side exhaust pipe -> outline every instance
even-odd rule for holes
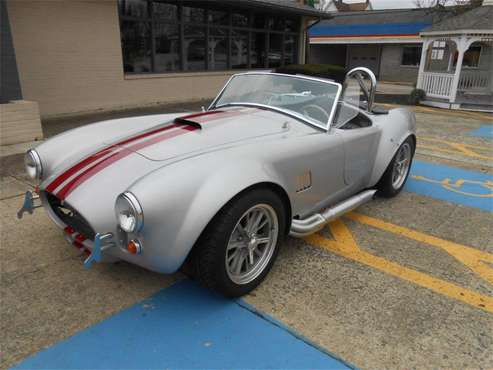
[[[318,231],[322,228],[329,222],[337,218],[346,213],[351,211],[373,199],[377,190],[371,190],[364,191],[328,209],[321,213],[317,213],[305,219],[300,220],[296,219],[293,219],[291,228],[290,235],[294,237],[303,237]]]

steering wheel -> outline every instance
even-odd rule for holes
[[[314,104],[310,104],[305,106],[302,108],[304,114],[310,117],[315,119],[320,122],[324,122],[328,122],[330,117],[329,116],[325,110],[319,106]],[[321,115],[325,117],[325,121],[323,119],[319,119],[316,117]],[[310,114],[309,110],[312,110],[312,114]],[[313,114],[315,111],[315,117]]]

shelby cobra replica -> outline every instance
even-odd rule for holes
[[[240,296],[252,290],[263,280],[273,264],[284,235],[301,237],[320,230],[326,223],[370,200],[377,194],[388,198],[398,194],[406,181],[416,145],[414,113],[402,108],[385,111],[372,106],[377,82],[372,72],[364,68],[357,68],[349,72],[343,85],[330,80],[265,72],[240,73],[231,78],[207,110],[192,114],[165,114],[104,121],[65,132],[28,151],[26,155],[26,170],[30,177],[40,180],[35,193],[28,192],[18,216],[42,206],[56,225],[63,230],[68,241],[89,254],[84,264],[88,267],[94,262],[124,260],[161,273],[173,273],[187,260],[196,276],[204,285],[228,296]]]

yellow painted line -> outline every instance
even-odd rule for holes
[[[473,112],[461,111],[447,110],[439,108],[432,108],[420,106],[415,106],[417,107],[413,107],[415,112],[420,113],[431,113],[439,115],[453,116],[472,119],[489,121],[493,122],[493,115],[487,113]]]
[[[484,262],[489,263],[493,263],[493,254],[481,251],[474,248],[449,241],[411,229],[401,226],[389,223],[379,219],[374,218],[364,215],[352,212],[347,214],[346,217],[358,222],[398,235],[441,249],[448,253],[465,265],[482,278],[493,285],[493,268],[488,267]]]
[[[474,112],[462,111],[448,110],[439,108],[435,108],[420,106],[413,106],[409,108],[411,108],[414,112],[419,113],[430,113],[439,115],[450,116],[480,120],[486,121],[493,122],[493,115],[489,113]],[[402,105],[386,103],[378,103],[376,104],[391,108],[402,107]]]
[[[311,244],[327,250],[347,258],[374,268],[386,273],[410,282],[438,293],[491,313],[493,313],[493,298],[464,288],[421,272],[405,267],[381,257],[375,256],[359,248],[347,226],[340,219],[333,222],[329,225],[330,229],[335,240],[329,240],[318,234],[313,234],[304,239]]]
[[[421,137],[420,135],[418,143],[418,148],[447,153],[454,154],[458,154],[474,158],[490,160],[493,160],[493,157],[490,155],[486,155],[480,152],[491,152],[493,148],[478,145],[461,143],[449,141],[441,139],[429,137]],[[426,142],[431,143],[435,143],[447,146],[445,148],[441,147],[437,145],[426,144]],[[423,145],[423,141],[425,142]]]

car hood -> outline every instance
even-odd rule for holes
[[[288,117],[284,117],[278,113],[256,108],[246,107],[231,107],[224,109],[187,115],[167,123],[160,128],[153,128],[158,132],[142,141],[129,146],[124,144],[126,149],[136,152],[149,160],[158,161],[172,160],[185,156],[191,156],[229,146],[238,145],[243,142],[283,133],[290,131],[290,126],[285,123],[292,120]]]

